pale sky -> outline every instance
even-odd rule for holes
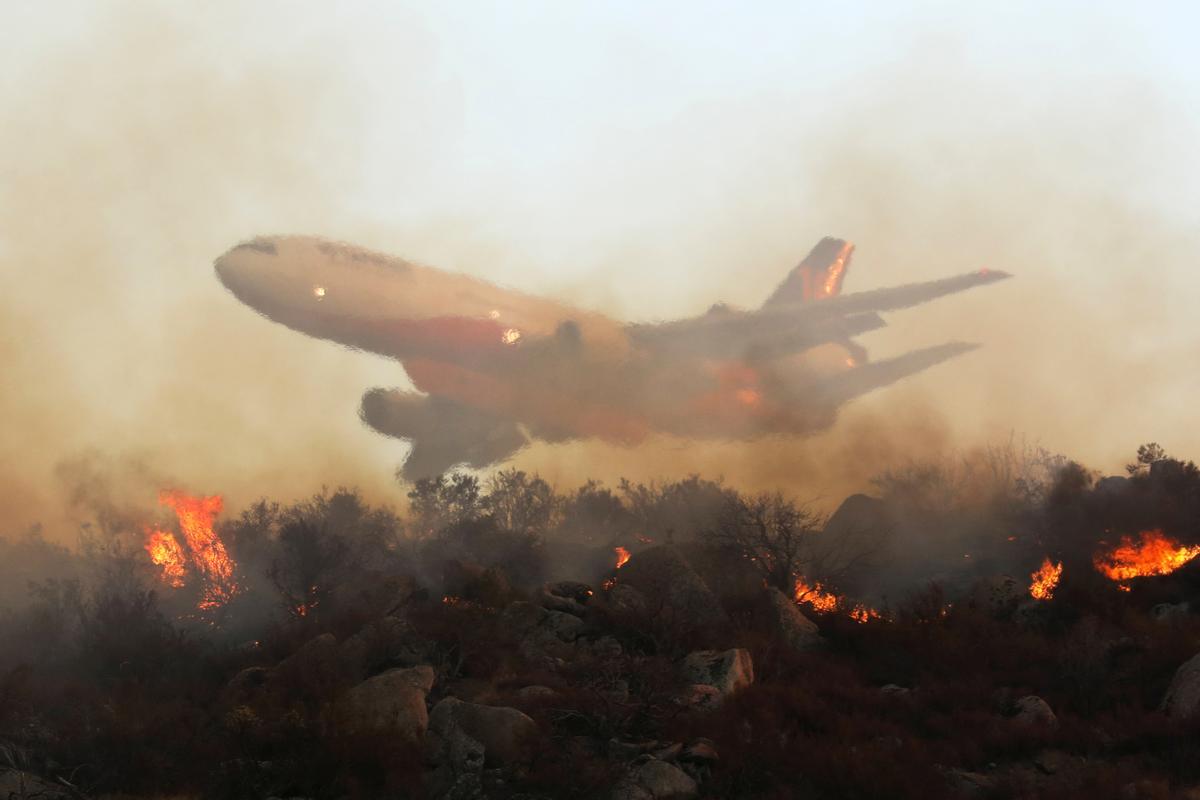
[[[1016,273],[1017,280],[888,317],[891,327],[862,340],[880,357],[952,339],[981,342],[984,349],[852,404],[837,427],[815,440],[710,445],[657,441],[633,451],[575,445],[531,448],[517,462],[569,485],[586,476],[672,477],[695,468],[756,489],[780,484],[804,494],[843,494],[895,459],[972,446],[1014,434],[1112,471],[1142,442],[1155,439],[1179,456],[1200,457],[1193,405],[1200,394],[1200,269],[1200,60],[1193,42],[1200,15],[1193,4],[1043,3],[727,3],[2,3],[0,7],[0,99],[3,103],[0,258],[5,283],[3,351],[10,368],[3,399],[6,521],[21,526],[60,501],[62,465],[90,452],[121,469],[241,500],[264,493],[296,496],[325,484],[354,483],[395,503],[403,494],[389,480],[406,447],[365,430],[354,415],[363,390],[406,383],[398,366],[271,326],[225,295],[210,272],[213,257],[256,233],[310,233],[332,236],[640,321],[699,313],[716,301],[756,306],[821,235],[849,237],[859,246],[847,292],[992,266]]]

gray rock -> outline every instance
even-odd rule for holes
[[[641,757],[631,765],[626,775],[614,790],[612,796],[613,800],[663,800],[667,798],[676,798],[680,800],[697,797],[698,789],[697,782],[675,765],[649,757]]]
[[[674,702],[680,706],[704,709],[714,708],[720,704],[721,698],[721,692],[714,686],[706,684],[690,684],[682,689],[674,698]]]
[[[1058,723],[1057,718],[1050,706],[1040,697],[1033,695],[1021,697],[1016,702],[1016,713],[1012,719],[1014,724],[1022,726],[1039,726],[1056,727]]]
[[[426,738],[427,756],[434,768],[426,774],[425,781],[428,794],[438,800],[482,800],[485,796],[482,783],[485,760],[485,746],[455,724],[442,725],[439,718],[438,723],[443,729],[435,738],[428,734]]]
[[[516,694],[523,700],[528,701],[544,701],[554,699],[558,694],[553,688],[541,685],[532,685],[521,688]]]
[[[434,645],[418,636],[412,627],[404,619],[388,616],[370,623],[340,644],[340,658],[347,673],[359,679],[366,677],[384,667],[410,667],[429,662],[433,654]]]
[[[1197,654],[1179,667],[1173,677],[1161,705],[1161,709],[1172,719],[1188,721],[1200,718],[1200,654]]]
[[[429,717],[429,725],[425,739],[426,752],[436,763],[449,745],[458,739],[461,733],[480,743],[484,749],[487,764],[525,763],[531,758],[530,742],[537,732],[537,725],[531,718],[515,708],[488,706],[469,703],[453,698],[445,698],[435,706]]]
[[[666,616],[673,625],[698,630],[726,622],[727,617],[719,601],[701,577],[677,548],[671,545],[661,545],[639,551],[619,570],[618,585],[625,584],[638,589],[646,598],[650,606],[657,609],[657,616]]]
[[[547,610],[546,615],[540,624],[551,631],[563,642],[574,642],[586,624],[580,618],[571,614],[559,611]]]
[[[680,761],[710,764],[715,763],[719,760],[719,755],[712,740],[705,738],[697,738],[688,744],[683,750],[679,757]]]
[[[1186,602],[1176,603],[1177,604],[1165,603],[1155,605],[1152,609],[1152,614],[1156,621],[1167,623],[1177,623],[1186,620],[1190,615],[1190,604]]]
[[[226,696],[228,701],[234,703],[241,703],[249,700],[268,684],[273,674],[272,670],[261,666],[253,666],[242,669],[230,680],[226,687]]]
[[[613,636],[605,636],[590,642],[585,642],[580,639],[580,644],[584,645],[593,657],[604,660],[610,660],[618,658],[623,654],[623,647]]]
[[[683,743],[676,742],[654,750],[651,754],[657,760],[669,762],[676,761],[681,755],[683,751]]]
[[[347,731],[391,736],[413,743],[419,742],[425,734],[429,720],[425,699],[433,685],[435,677],[433,669],[427,665],[406,669],[393,669],[373,677],[352,688],[343,695],[338,704],[339,721]]]
[[[571,599],[580,604],[587,604],[594,595],[594,591],[591,586],[585,583],[573,581],[562,581],[546,585],[545,590],[554,596]]]
[[[281,680],[310,695],[319,695],[331,692],[337,685],[344,685],[346,676],[340,659],[336,636],[327,632],[310,640],[290,656],[279,663],[274,672],[274,680]]]
[[[26,798],[42,800],[56,800],[70,798],[74,796],[66,787],[60,786],[31,774],[17,769],[5,769],[0,771],[0,798],[19,800]]]
[[[819,649],[824,645],[824,640],[820,635],[817,625],[805,616],[794,601],[776,588],[770,588],[767,592],[772,627],[787,647],[796,652],[801,652]]]
[[[743,649],[732,649],[724,651],[707,650],[691,653],[683,661],[682,672],[685,679],[694,684],[704,684],[716,687],[722,699],[750,685],[754,682],[754,673],[752,660],[748,651]]]
[[[543,590],[537,597],[538,604],[545,608],[559,612],[580,616],[586,614],[586,609],[583,605],[571,598],[558,596]]]
[[[984,774],[955,768],[944,771],[944,776],[950,789],[955,795],[968,797],[985,795],[995,790],[997,782],[992,778]]]
[[[609,590],[607,597],[608,603],[612,609],[621,613],[636,615],[645,613],[647,608],[647,601],[644,594],[632,586],[622,583],[618,583]]]

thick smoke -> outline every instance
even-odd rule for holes
[[[887,318],[889,328],[863,337],[876,359],[957,338],[985,343],[980,351],[851,404],[833,430],[811,439],[710,443],[654,436],[635,448],[580,442],[533,446],[515,461],[567,487],[585,477],[647,479],[699,471],[750,489],[778,486],[835,502],[884,468],[1017,432],[1110,471],[1139,442],[1154,438],[1183,453],[1200,447],[1181,422],[1198,387],[1191,361],[1197,233],[1168,207],[1186,204],[1189,175],[1171,156],[1196,133],[1163,89],[1054,75],[1000,82],[948,43],[918,41],[894,63],[816,99],[749,86],[733,100],[686,106],[668,120],[596,129],[577,159],[567,147],[552,182],[523,181],[522,165],[478,171],[467,166],[503,162],[503,150],[478,149],[461,114],[448,111],[443,70],[456,70],[453,39],[438,62],[420,25],[403,34],[411,70],[389,77],[392,103],[419,111],[389,163],[362,163],[365,110],[347,40],[290,30],[282,17],[264,27],[227,13],[192,19],[139,6],[111,7],[78,20],[79,35],[26,60],[2,89],[7,114],[0,145],[9,157],[2,189],[0,348],[5,360],[0,531],[16,532],[38,520],[57,530],[65,499],[54,467],[92,449],[114,454],[199,491],[228,493],[231,509],[258,495],[303,496],[324,482],[360,484],[371,497],[400,498],[389,477],[406,448],[365,429],[354,415],[364,388],[402,384],[399,366],[308,340],[245,313],[212,278],[211,260],[237,241],[263,232],[315,232],[538,292],[627,319],[651,321],[699,314],[716,300],[756,307],[812,243],[825,234],[845,236],[860,246],[845,292],[929,279],[986,266],[1015,273],[1020,279]],[[370,209],[368,186],[382,186],[409,208],[429,208],[392,219]],[[517,112],[504,122],[515,140],[526,120]],[[435,195],[439,170],[458,184]]]

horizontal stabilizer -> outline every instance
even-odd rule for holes
[[[891,384],[901,379],[978,348],[977,343],[951,342],[910,352],[900,356],[856,367],[822,384],[820,391],[826,401],[838,404],[871,391]]]

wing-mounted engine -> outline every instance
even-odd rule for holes
[[[516,423],[441,398],[396,390],[377,388],[369,391],[362,398],[360,416],[367,425],[383,434],[412,441],[412,449],[402,468],[402,477],[410,481],[443,473],[459,463],[478,468],[509,458],[529,442]]]

